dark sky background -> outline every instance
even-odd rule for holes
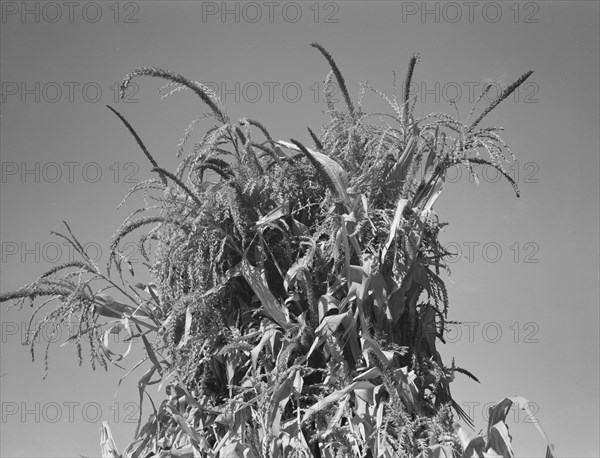
[[[448,99],[455,98],[463,120],[485,83],[504,88],[529,69],[536,70],[526,86],[492,112],[483,124],[504,126],[504,137],[519,159],[510,172],[521,188],[522,198],[516,199],[510,185],[488,170],[480,176],[480,184],[471,183],[465,171],[447,186],[435,206],[440,218],[450,223],[440,238],[463,255],[453,265],[448,285],[452,319],[462,321],[441,349],[443,358],[476,373],[481,385],[459,375],[452,387],[454,397],[473,417],[478,429],[486,429],[487,405],[513,395],[528,397],[560,456],[599,457],[598,435],[599,377],[598,255],[599,161],[599,2],[481,2],[471,8],[467,2],[321,2],[227,3],[224,17],[222,2],[79,2],[2,2],[1,43],[1,194],[2,292],[18,288],[56,264],[73,259],[67,247],[50,235],[66,219],[93,256],[104,262],[111,235],[129,213],[142,204],[140,196],[119,210],[117,204],[132,185],[151,176],[149,165],[126,130],[104,104],[118,108],[134,126],[162,168],[175,169],[177,144],[188,123],[208,109],[188,91],[161,100],[157,90],[163,82],[139,78],[124,102],[116,99],[116,87],[124,75],[141,65],[168,69],[217,87],[231,118],[251,117],[265,123],[275,138],[309,140],[306,127],[316,130],[326,121],[321,84],[329,69],[324,58],[308,45],[316,40],[333,54],[355,99],[364,81],[391,95],[394,71],[400,85],[412,52],[422,54],[414,75],[418,93],[417,115],[441,111],[456,114]],[[2,308],[1,323],[2,456],[97,456],[100,421],[109,420],[120,450],[131,440],[135,425],[139,369],[125,380],[114,398],[121,370],[92,372],[84,352],[84,367],[78,368],[73,345],[51,347],[49,377],[42,381],[46,336],[39,342],[35,365],[22,343],[31,311]],[[508,417],[517,456],[544,456],[545,445],[522,411]],[[373,92],[362,98],[365,111],[390,110]],[[135,351],[124,365],[130,369],[140,358]],[[132,259],[142,259],[130,244]],[[197,130],[212,126],[205,120]],[[144,421],[151,409],[145,404]]]

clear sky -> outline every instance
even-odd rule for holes
[[[160,101],[159,80],[137,80],[125,103],[115,99],[116,85],[126,73],[140,66],[161,67],[213,85],[220,93],[232,118],[250,117],[262,121],[276,138],[308,140],[307,125],[316,131],[326,121],[320,84],[329,70],[323,57],[308,45],[316,40],[334,55],[354,98],[360,93],[359,84],[365,81],[391,94],[394,70],[400,83],[412,52],[422,54],[414,76],[420,96],[416,114],[443,111],[455,114],[447,99],[455,98],[464,120],[473,98],[487,82],[504,87],[529,69],[535,70],[527,85],[488,116],[484,124],[506,127],[504,137],[519,159],[512,172],[523,193],[518,200],[509,185],[488,171],[477,186],[464,173],[447,186],[435,207],[442,220],[450,222],[441,239],[463,255],[454,262],[449,289],[452,319],[465,322],[455,327],[441,355],[478,375],[481,385],[459,375],[452,387],[454,397],[473,416],[478,430],[486,427],[485,405],[518,394],[530,399],[559,456],[600,457],[598,441],[599,419],[599,224],[599,2],[593,2],[371,2],[253,2],[247,3],[197,2],[2,2],[1,32],[1,191],[2,291],[16,289],[54,265],[72,259],[68,248],[48,233],[66,219],[82,241],[104,261],[111,234],[136,205],[115,208],[132,183],[150,177],[150,167],[128,133],[104,105],[114,106],[128,118],[162,167],[174,170],[178,140],[190,121],[207,110],[200,100],[184,92]],[[8,310],[2,306],[1,327],[2,456],[97,456],[100,420],[109,420],[121,451],[135,430],[138,371],[126,380],[113,400],[121,370],[91,372],[89,362],[78,368],[73,347],[51,347],[49,377],[42,381],[45,337],[39,345],[36,364],[31,364],[28,349],[20,345],[31,310]],[[545,446],[523,412],[508,417],[518,456],[544,456]],[[365,110],[386,108],[374,93],[363,98]],[[135,353],[126,366],[131,367],[140,355]],[[134,259],[142,258],[129,246]]]

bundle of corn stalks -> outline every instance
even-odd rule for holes
[[[137,141],[157,177],[137,184],[127,196],[143,191],[144,206],[129,216],[114,235],[106,272],[99,269],[70,230],[60,236],[72,244],[82,260],[55,267],[29,286],[0,296],[0,301],[16,300],[18,304],[47,297],[34,313],[54,298],[61,304],[32,327],[31,350],[43,325],[77,319],[79,332],[71,337],[81,359],[82,336],[88,333],[92,366],[116,364],[127,355],[109,349],[108,334],[125,333],[143,344],[146,357],[135,365],[148,367],[139,381],[140,418],[133,442],[119,455],[107,424],[101,426],[104,457],[430,457],[513,456],[505,418],[512,403],[527,408],[524,398],[507,398],[492,408],[487,434],[473,437],[456,420],[472,425],[471,420],[451,396],[450,385],[457,372],[477,380],[467,369],[444,363],[435,345],[443,341],[448,322],[448,295],[441,275],[449,255],[437,238],[444,225],[432,209],[444,186],[447,168],[462,165],[473,174],[475,166],[494,166],[519,192],[503,165],[511,153],[496,127],[478,127],[483,118],[532,74],[528,71],[469,123],[487,87],[464,122],[440,112],[414,118],[415,98],[409,90],[418,56],[411,57],[401,97],[390,97],[364,84],[359,99],[370,89],[390,104],[391,113],[366,114],[359,103],[353,103],[339,69],[328,51],[313,43],[332,68],[324,83],[330,120],[317,136],[309,129],[314,144],[310,147],[296,140],[276,141],[261,123],[252,119],[231,120],[217,96],[206,86],[162,69],[141,68],[126,76],[121,87],[122,95],[134,77],[149,76],[167,80],[166,95],[189,89],[209,107],[213,124],[188,153],[185,146],[200,118],[189,124],[179,145],[180,165],[173,173],[161,168],[127,120],[110,106]],[[139,247],[154,281],[132,285],[124,276],[124,268],[134,275],[132,263],[118,247],[123,238],[142,228]],[[142,422],[142,396],[153,383],[165,388],[167,398]],[[337,109],[331,96],[337,87],[346,105]]]

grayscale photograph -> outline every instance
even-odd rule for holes
[[[0,0],[0,407],[0,457],[15,458],[596,458],[600,456],[600,0],[366,1]]]

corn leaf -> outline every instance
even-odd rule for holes
[[[107,421],[103,421],[100,430],[100,434],[101,438],[100,440],[102,452],[102,458],[119,458],[120,456],[118,450],[114,441],[110,427]]]
[[[314,150],[306,148],[310,155],[322,166],[334,185],[339,197],[349,206],[350,204],[350,199],[347,192],[348,186],[348,180],[346,171],[335,160],[324,154]],[[302,151],[295,144],[283,141],[276,142],[280,145],[295,151]]]
[[[351,392],[356,388],[368,388],[372,386],[369,382],[363,381],[358,381],[352,383],[345,388],[340,390],[337,390],[332,393],[306,410],[301,422],[301,423],[305,423],[310,417],[320,410],[337,401],[341,399],[347,395]]]
[[[491,427],[487,440],[486,449],[487,453],[493,452],[505,458],[512,458],[515,456],[511,446],[511,439],[506,425],[504,421],[499,421]]]
[[[394,218],[389,230],[388,238],[381,253],[380,260],[383,263],[387,254],[392,243],[396,237],[397,230],[400,228],[400,224],[402,220],[402,214],[405,208],[408,203],[408,199],[402,198],[398,200]]]
[[[278,301],[271,292],[266,280],[264,269],[257,268],[251,265],[245,257],[242,262],[241,270],[244,277],[254,292],[262,303],[265,314],[283,328],[288,328],[290,325]]]

